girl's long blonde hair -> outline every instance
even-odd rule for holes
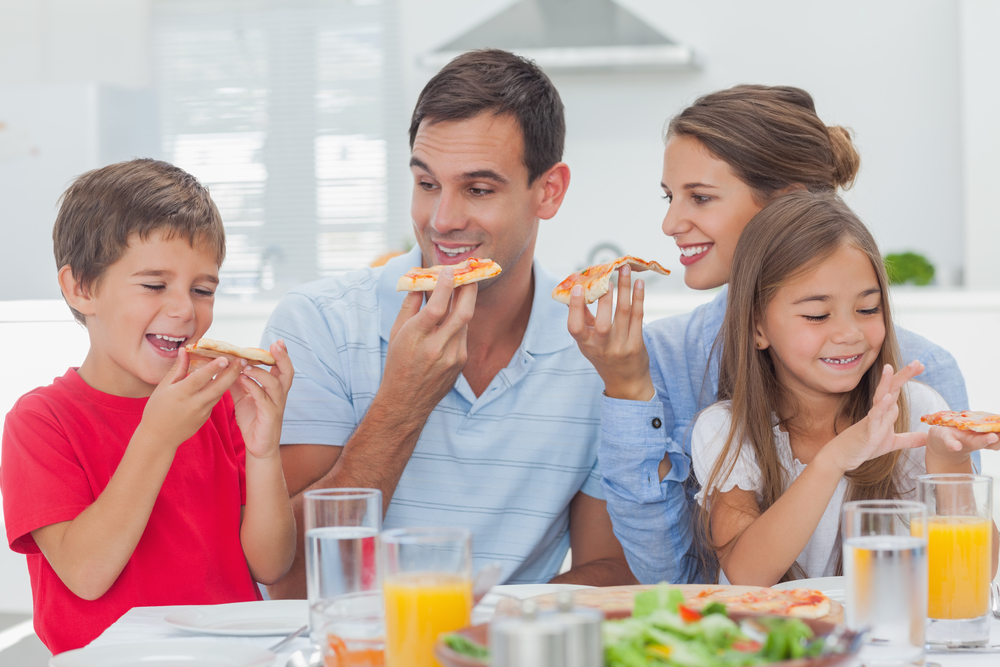
[[[801,191],[779,197],[761,211],[746,225],[737,246],[733,261],[725,320],[715,346],[722,345],[719,380],[718,400],[731,402],[731,425],[723,449],[709,476],[699,529],[711,552],[705,560],[709,581],[718,578],[718,567],[712,553],[721,558],[731,550],[739,535],[724,544],[714,543],[711,532],[711,490],[728,477],[743,447],[750,447],[761,471],[760,512],[766,511],[784,493],[790,474],[782,465],[775,446],[774,417],[784,424],[794,419],[794,400],[779,383],[769,351],[756,348],[755,330],[764,320],[767,307],[781,287],[819,264],[846,245],[866,253],[875,272],[882,297],[881,306],[886,335],[877,358],[854,389],[843,396],[835,424],[856,423],[868,414],[885,363],[899,368],[899,353],[890,312],[886,274],[879,249],[869,230],[838,196]],[[849,486],[844,500],[900,498],[899,451],[869,461],[846,474]],[[905,397],[900,393],[896,432],[908,430],[909,418]],[[781,581],[802,578],[801,569],[794,563]],[[843,570],[838,558],[837,574]]]

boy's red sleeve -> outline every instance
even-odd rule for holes
[[[95,500],[94,491],[69,440],[58,423],[43,413],[22,405],[23,398],[7,416],[4,425],[0,463],[0,486],[8,544],[13,551],[25,554],[40,553],[30,531],[49,525],[74,519]]]

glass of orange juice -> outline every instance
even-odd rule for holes
[[[954,646],[976,646],[988,643],[990,630],[989,589],[991,568],[992,512],[992,477],[967,474],[930,474],[918,478],[918,496],[928,507],[928,570],[929,574],[927,643]]]
[[[440,667],[434,656],[434,644],[441,633],[450,632],[469,625],[472,606],[472,573],[471,534],[468,530],[447,528],[404,528],[384,531],[381,535],[383,566],[383,585],[385,616],[385,663],[387,667]]]

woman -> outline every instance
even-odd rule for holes
[[[621,269],[615,313],[610,292],[599,300],[596,317],[586,309],[581,292],[571,295],[568,327],[586,357],[592,362],[606,384],[602,408],[602,441],[599,454],[609,512],[634,574],[642,583],[699,581],[701,562],[694,548],[693,499],[698,487],[690,472],[689,429],[697,412],[716,402],[719,370],[715,344],[725,313],[728,282],[734,250],[744,227],[755,214],[773,200],[796,189],[832,193],[852,185],[861,162],[846,129],[827,126],[817,116],[811,95],[798,88],[743,85],[705,95],[673,119],[668,126],[661,186],[670,205],[662,226],[665,235],[673,237],[680,251],[686,285],[696,289],[723,288],[714,300],[685,315],[662,319],[642,329],[642,280],[632,290],[628,266]],[[919,379],[937,390],[954,410],[968,409],[964,380],[952,356],[920,336],[896,327],[903,361],[918,360],[927,368]]]

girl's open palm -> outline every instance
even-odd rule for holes
[[[270,346],[270,351],[276,362],[270,371],[254,366],[245,366],[238,380],[230,389],[234,402],[236,420],[242,433],[248,454],[261,458],[277,454],[278,450],[284,407],[294,374],[292,364],[283,341],[278,341]]]
[[[922,372],[925,367],[918,361],[914,361],[895,373],[890,365],[885,366],[873,399],[873,406],[866,417],[848,429],[834,440],[837,444],[834,450],[838,467],[845,472],[855,469],[865,462],[896,450],[925,446],[927,433],[895,433],[895,424],[899,414],[898,400],[900,391],[906,382]]]

